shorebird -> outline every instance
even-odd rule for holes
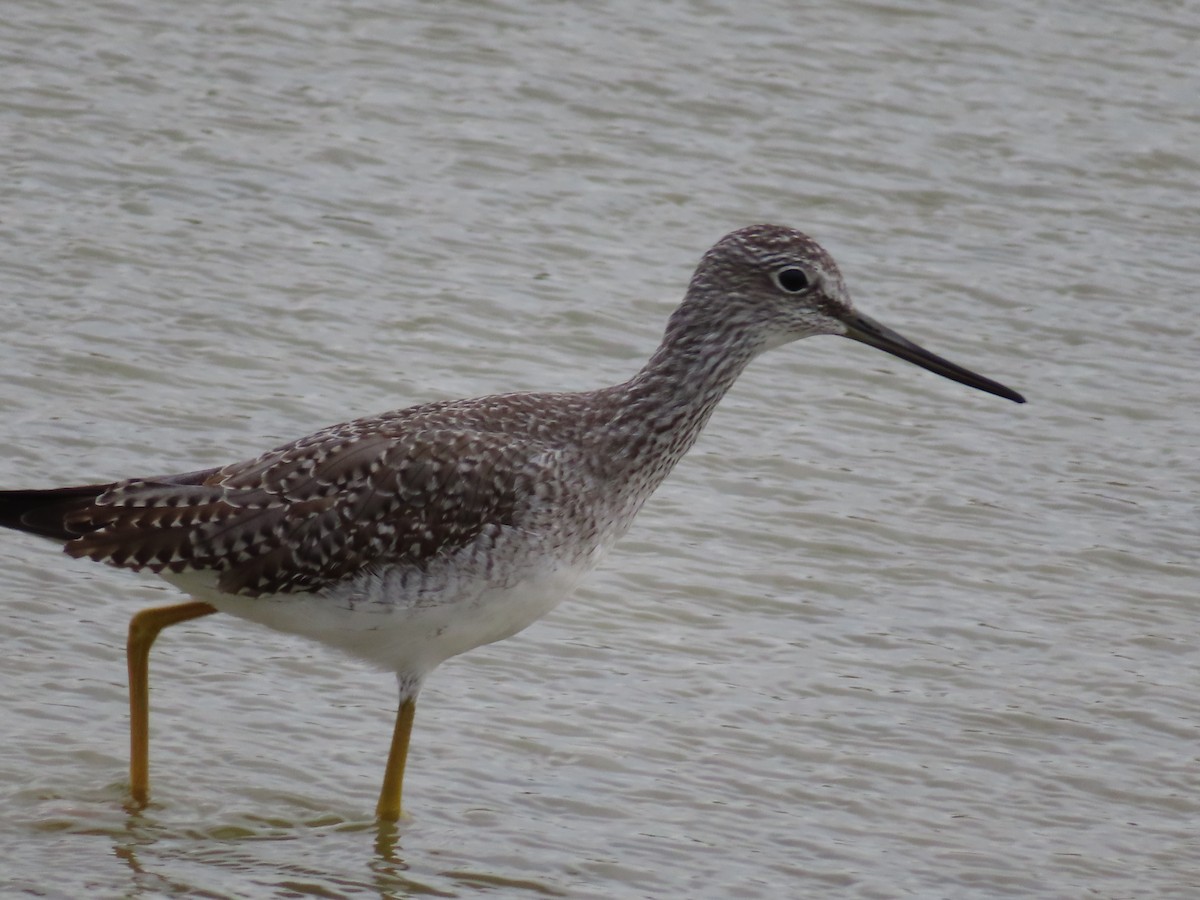
[[[191,596],[188,602],[140,611],[130,621],[127,650],[131,712],[130,794],[134,808],[144,807],[149,798],[148,661],[151,646],[162,628],[219,611],[321,642],[397,675],[399,706],[376,814],[380,821],[394,821],[401,813],[401,787],[418,692],[427,675],[447,658],[515,634],[552,610],[627,530],[640,508],[697,439],[715,407],[750,361],[762,351],[817,334],[839,335],[868,344],[964,385],[1022,404],[1021,394],[925,350],[855,309],[834,260],[811,237],[790,228],[760,224],[727,234],[703,256],[656,352],[639,372],[623,384],[584,392],[516,393],[430,403],[334,425],[247,461],[193,472],[62,488],[0,492],[0,525],[52,539],[69,555],[156,574]]]

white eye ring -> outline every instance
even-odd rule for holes
[[[813,279],[801,268],[794,266],[788,266],[774,273],[774,280],[781,289],[789,293],[799,293],[811,286]]]

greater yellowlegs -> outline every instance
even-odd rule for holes
[[[67,488],[0,492],[0,524],[57,540],[70,555],[157,574],[190,595],[191,602],[139,612],[130,622],[128,648],[131,713],[131,795],[137,807],[148,800],[148,653],[158,633],[166,626],[220,611],[328,644],[397,674],[400,704],[376,815],[385,821],[400,815],[402,779],[418,690],[426,676],[447,658],[515,634],[554,608],[629,527],[639,509],[695,441],[714,408],[748,363],[763,350],[816,334],[841,335],[886,351],[954,381],[1020,403],[1025,399],[1011,389],[936,356],[855,310],[834,261],[813,239],[786,227],[759,225],[731,232],[704,255],[656,353],[632,379],[616,386],[578,393],[514,393],[426,404],[332,426],[246,462],[194,472]]]

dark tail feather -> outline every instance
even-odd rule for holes
[[[99,484],[64,488],[0,491],[0,526],[14,529],[62,541],[71,540],[85,531],[70,528],[66,522],[74,514],[92,505],[95,499],[110,488],[112,484]]]

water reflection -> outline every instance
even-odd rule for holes
[[[151,814],[134,812],[106,827],[72,827],[60,822],[60,829],[78,835],[103,836],[111,841],[112,854],[127,871],[126,883],[117,893],[129,897],[173,895],[227,896],[225,891],[207,885],[230,884],[228,877],[215,875],[214,868],[239,878],[249,875],[260,889],[323,896],[344,891],[373,893],[383,900],[398,900],[405,897],[458,897],[462,889],[495,890],[549,897],[567,896],[564,892],[547,882],[505,876],[494,872],[439,868],[438,853],[424,850],[425,863],[415,866],[403,852],[404,823],[348,822],[290,822],[249,817],[244,821],[196,830],[172,828]],[[346,878],[344,874],[300,861],[314,834],[338,842],[341,865],[361,870],[361,878]],[[413,872],[428,872],[425,878]]]

